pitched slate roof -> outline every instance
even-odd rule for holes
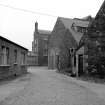
[[[39,34],[44,34],[48,35],[51,34],[51,31],[45,30],[38,30]]]
[[[88,27],[89,22],[88,21],[84,21],[79,19],[72,19],[60,17],[58,17],[58,20],[61,20],[65,27],[66,28],[72,33],[72,35],[77,42],[78,44],[80,40],[83,35],[84,34],[73,30],[72,27],[73,23],[75,26],[86,27]]]
[[[3,37],[3,36],[0,35],[0,39],[12,44],[17,46],[23,49],[28,50],[28,49],[12,41],[8,39]]]
[[[87,21],[85,20],[90,21],[94,19],[95,18],[90,15],[89,16],[83,17],[82,20]]]

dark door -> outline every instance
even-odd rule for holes
[[[79,76],[83,74],[83,55],[81,53],[78,57],[78,74]]]
[[[59,69],[59,55],[56,55],[56,68]]]

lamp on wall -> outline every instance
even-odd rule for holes
[[[73,56],[75,52],[75,49],[74,48],[70,48],[70,55]]]

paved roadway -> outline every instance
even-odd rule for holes
[[[5,96],[5,98],[1,100],[0,105],[105,105],[105,101],[104,98],[100,97],[96,92],[89,88],[86,87],[88,86],[81,85],[82,83],[80,82],[79,84],[78,80],[75,80],[75,82],[72,78],[62,74],[57,73],[55,70],[49,70],[45,67],[33,67],[29,69],[30,74],[27,75],[19,78],[16,80],[12,81],[7,84],[4,84],[0,85],[0,93],[1,97],[4,96]]]

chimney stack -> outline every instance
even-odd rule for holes
[[[36,20],[35,25],[35,32],[38,32],[38,24]]]

